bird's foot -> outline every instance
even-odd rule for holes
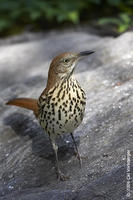
[[[75,152],[75,156],[79,161],[80,166],[82,169],[82,159],[80,155],[76,150]]]
[[[57,171],[57,176],[58,180],[63,181],[65,181],[69,179],[71,177],[69,176],[64,175],[61,171]]]

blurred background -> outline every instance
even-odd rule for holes
[[[21,33],[26,30],[31,31],[45,31],[49,29],[62,28],[75,25],[83,24],[96,27],[106,28],[112,32],[119,34],[123,32],[132,28],[133,24],[133,0],[0,0],[0,37],[4,37]]]

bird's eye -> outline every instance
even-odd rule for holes
[[[66,58],[66,59],[63,60],[64,63],[68,63],[70,60]]]

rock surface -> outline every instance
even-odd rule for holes
[[[127,162],[126,158],[128,149],[131,154],[130,170],[131,178],[133,173],[132,151],[133,137],[133,39],[133,32],[128,32],[116,38],[95,36],[86,32],[76,31],[66,32],[59,32],[46,35],[39,40],[35,40],[0,46],[0,119],[0,200],[103,200],[125,200],[127,191],[126,186],[127,183],[126,178]],[[81,170],[79,164],[74,155],[73,145],[69,134],[59,139],[58,138],[59,150],[59,156],[61,168],[65,173],[70,175],[70,179],[65,182],[59,182],[56,178],[54,166],[54,155],[48,138],[43,131],[34,117],[32,112],[15,107],[10,107],[4,105],[7,100],[16,97],[30,97],[37,98],[40,94],[46,84],[48,67],[52,58],[61,52],[68,51],[75,51],[89,50],[92,49],[97,52],[78,64],[76,71],[76,76],[78,80],[85,89],[87,96],[87,103],[85,116],[83,122],[75,132],[75,137],[79,147],[83,160],[83,166]],[[131,179],[131,200],[133,197],[132,190],[133,184]]]

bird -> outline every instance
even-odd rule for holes
[[[78,147],[75,140],[73,133],[76,128],[81,124],[84,115],[86,103],[86,95],[84,91],[81,87],[79,83],[76,79],[74,75],[74,71],[76,67],[79,60],[95,52],[89,49],[88,51],[83,51],[78,53],[72,52],[65,52],[58,55],[53,59],[50,65],[48,73],[48,77],[46,87],[41,94],[38,99],[28,98],[17,98],[9,100],[6,104],[16,106],[22,107],[33,111],[41,126],[44,130],[44,132],[48,134],[54,151],[55,157],[57,178],[63,181],[69,178],[63,174],[60,169],[58,155],[58,146],[56,140],[57,137],[70,132],[75,149],[75,151],[81,167],[82,162]]]

